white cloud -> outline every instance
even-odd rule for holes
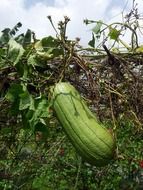
[[[12,24],[16,24],[16,23],[20,18],[22,14],[23,10],[23,6],[22,2],[24,1],[21,0],[1,0],[0,9],[0,19],[1,17],[0,29],[3,29],[3,27],[12,26],[14,25]]]
[[[95,0],[97,1],[89,0],[55,0],[54,6],[48,6],[44,3],[40,2],[35,3],[27,9],[25,8],[24,4],[24,0],[1,0],[0,13],[1,22],[0,25],[0,31],[6,27],[13,27],[18,21],[22,22],[23,26],[21,30],[24,31],[28,28],[32,29],[36,33],[37,37],[41,37],[51,35],[55,35],[54,31],[51,26],[46,16],[51,15],[55,23],[58,23],[59,20],[63,19],[63,16],[68,16],[71,20],[68,26],[68,31],[67,35],[71,38],[80,37],[82,44],[86,44],[90,40],[91,34],[88,27],[83,24],[83,19],[102,20],[108,21],[108,19],[113,17],[122,11],[122,5],[115,7],[112,6],[112,0]],[[116,16],[115,20],[120,18],[120,16]],[[142,0],[136,0],[141,4]]]

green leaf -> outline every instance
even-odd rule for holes
[[[93,33],[97,34],[96,35],[100,33],[103,22],[100,20],[98,21],[97,22],[97,23],[93,29],[92,28]]]
[[[89,41],[88,45],[89,45],[94,48],[95,46],[95,38],[93,32],[92,35],[92,40]]]
[[[23,45],[26,46],[30,44],[31,43],[32,35],[32,31],[29,29],[28,29],[24,37],[23,41]]]
[[[23,92],[23,93],[19,95],[20,99],[19,110],[24,110],[30,107],[31,105],[32,100],[32,96],[30,95],[28,91],[27,91]]]
[[[48,118],[49,114],[49,104],[45,97],[41,97],[37,99],[34,99],[29,96],[29,98],[26,94],[22,97],[25,98],[21,100],[22,102],[21,101],[21,106],[24,110],[25,109],[27,108],[26,112],[23,112],[23,116],[22,118],[23,124],[25,127],[29,127],[34,130],[35,130],[35,126],[39,123],[41,124],[39,125],[43,125],[47,126],[46,125],[44,118]]]
[[[121,30],[118,30],[115,28],[110,27],[109,30],[109,34],[107,35],[111,38],[109,39],[118,40],[118,38],[121,32],[119,31]]]
[[[12,84],[9,89],[6,95],[6,98],[12,102],[17,101],[19,98],[19,96],[22,92],[23,94],[23,88],[21,84]]]
[[[44,60],[43,57],[41,57],[45,54],[43,53],[42,52],[42,56],[37,55],[35,54],[30,55],[27,61],[27,65],[30,66],[32,66],[32,68],[38,67],[42,68],[46,68],[47,64],[47,61]]]
[[[47,37],[46,37],[39,41],[35,43],[35,49],[38,51],[42,51],[46,52],[50,49],[48,48],[57,48],[59,46],[59,42],[56,40],[58,39],[56,39],[51,36]]]
[[[29,109],[34,110],[35,110],[34,101],[32,95],[30,95],[25,86],[21,84],[12,84],[6,95],[6,97],[10,102],[11,100],[12,104],[11,111],[14,115],[18,113],[18,111],[25,110],[29,108]]]
[[[19,62],[25,51],[22,46],[13,39],[10,39],[8,43],[9,47],[8,52],[8,58],[12,63],[13,61],[14,66],[15,65]]]
[[[19,30],[19,28],[23,25],[19,22],[11,29],[10,34],[12,36],[14,36]]]
[[[32,116],[30,120],[29,121],[31,126],[35,126],[40,120],[40,118],[48,117],[49,113],[48,106],[49,105],[47,100],[44,98],[42,98],[38,100],[35,100],[35,111],[34,111]]]
[[[47,37],[46,37],[41,40],[41,44],[45,51],[47,50],[47,47],[55,47],[59,46],[59,44],[58,40],[52,37],[53,36],[49,36]]]
[[[42,40],[35,43],[35,48],[37,52],[38,56],[39,56],[45,59],[49,59],[60,56],[61,55],[63,55],[63,50],[62,50],[58,41],[58,40],[50,36],[48,37],[42,39]]]
[[[19,113],[19,104],[20,100],[18,99],[14,101],[11,106],[10,113],[14,116],[18,115]]]
[[[22,123],[25,129],[29,129],[30,127],[29,119],[30,121],[30,119],[33,115],[33,110],[23,110],[21,114],[22,116]]]
[[[16,42],[22,45],[24,40],[24,34],[23,33],[19,35],[15,38],[15,40]]]
[[[29,65],[32,65],[33,67],[40,64],[37,63],[39,63],[35,54],[33,55],[34,54],[30,55],[27,61],[28,66]]]
[[[44,97],[42,97],[39,101],[38,99],[38,103],[36,108],[37,114],[38,115],[40,115],[42,117],[47,117],[48,115],[48,108],[49,104],[46,98]]]
[[[8,41],[9,41],[11,37],[10,32],[10,28],[6,28],[1,32],[0,39],[0,45],[2,45],[6,43],[8,43]]]
[[[1,68],[3,64],[2,60],[3,62],[3,58],[5,58],[6,54],[6,53],[5,49],[0,48],[0,66]],[[6,66],[5,63],[4,66]]]
[[[19,96],[22,92],[23,94],[23,88],[21,84],[12,84],[9,89],[6,95],[6,99],[7,99],[12,102],[11,109],[10,108],[10,113],[13,115],[17,115],[19,112],[19,108],[20,98]]]
[[[22,79],[25,81],[29,80],[28,79],[28,75],[30,74],[30,70],[27,64],[24,64],[22,70],[23,68],[23,73],[21,73],[22,75]]]

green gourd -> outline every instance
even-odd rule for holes
[[[100,123],[98,121],[95,116],[89,109],[77,90],[69,83],[65,82],[58,82],[52,89],[53,108],[56,113],[58,119],[63,127],[71,142],[75,148],[77,152],[85,161],[93,165],[98,166],[104,166],[110,162],[113,159],[115,151],[115,142],[114,138],[110,132]]]

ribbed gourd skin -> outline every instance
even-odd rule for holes
[[[98,166],[104,166],[108,164],[114,156],[115,148],[115,142],[113,137],[109,131],[101,124],[98,122],[95,116],[89,109],[85,103],[76,89],[69,83],[63,82],[61,82],[56,84],[52,90],[53,98],[53,107],[60,122],[69,138],[77,151],[85,161],[93,165]]]

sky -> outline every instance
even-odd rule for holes
[[[78,36],[81,40],[81,44],[87,44],[91,37],[91,26],[86,26],[83,22],[84,19],[99,20],[103,20],[104,22],[121,21],[121,14],[124,9],[124,13],[131,9],[133,0],[0,0],[0,19],[1,17],[0,26],[0,31],[7,27],[11,28],[17,24],[17,22],[21,22],[23,26],[20,30],[21,33],[26,31],[28,28],[32,30],[36,33],[37,38],[41,38],[50,35],[55,36],[55,33],[47,17],[47,16],[51,15],[55,25],[61,20],[62,20],[64,16],[68,16],[71,20],[68,26],[67,31],[67,35],[70,39],[74,39]],[[143,0],[136,0],[140,11],[143,10]]]

